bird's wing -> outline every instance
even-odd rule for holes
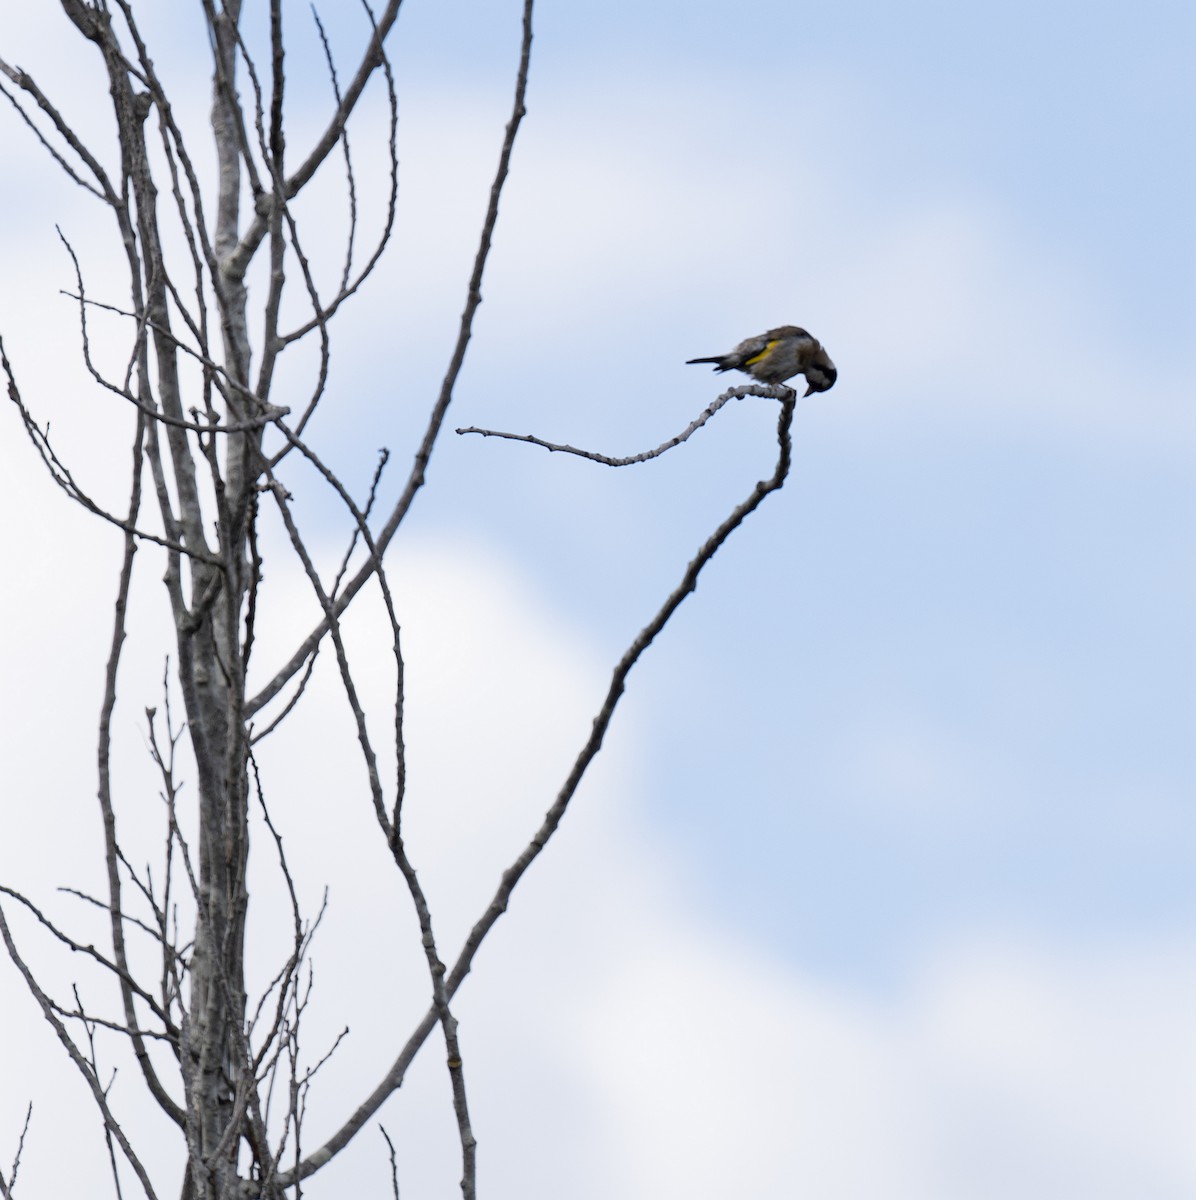
[[[763,334],[746,339],[737,345],[726,357],[727,364],[737,367],[744,367],[760,360],[772,349],[778,339],[773,335],[775,331]]]
[[[803,328],[787,325],[770,330],[763,336],[770,339],[778,339],[786,337],[793,338],[812,343],[818,341]]]

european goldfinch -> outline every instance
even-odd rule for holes
[[[780,384],[798,374],[803,375],[808,385],[804,395],[829,390],[837,380],[837,368],[819,341],[802,328],[794,326],[780,326],[760,335],[745,339],[726,355],[688,360],[688,363],[714,363],[717,373],[737,369],[766,384]]]

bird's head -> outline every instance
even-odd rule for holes
[[[822,354],[819,359],[812,363],[805,373],[808,386],[804,394],[806,396],[816,392],[823,392],[830,389],[835,383],[837,379],[837,369],[828,356]]]

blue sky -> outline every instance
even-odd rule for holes
[[[780,322],[807,325],[839,364],[838,386],[798,405],[793,476],[718,555],[671,627],[636,668],[602,762],[463,993],[488,1195],[645,1197],[664,1194],[980,1200],[1189,1196],[1196,1181],[1193,928],[1194,533],[1194,25],[1190,5],[1009,5],[756,3],[541,7],[528,105],[478,320],[450,422],[525,431],[611,453],[633,453],[675,434],[717,394],[721,381],[686,362]],[[616,660],[711,528],[772,467],[772,403],[746,400],[660,462],[618,472],[513,444],[446,437],[395,557],[411,644],[417,859],[442,898],[449,930],[462,928],[563,777]],[[398,28],[402,185],[395,251],[340,330],[329,398],[311,433],[360,488],[388,444],[399,480],[447,359],[512,86],[517,7],[408,2]],[[51,847],[63,820],[91,829],[91,756],[104,618],[87,599],[109,587],[116,544],[92,533],[37,474],[10,412],[4,454],[7,558],[32,564],[29,586],[0,589],[4,617],[3,672],[24,684],[6,700],[7,762],[44,803],[0,841]],[[396,900],[383,863],[327,843],[329,795],[353,829],[352,765],[322,740],[344,720],[330,685],[315,693],[292,746],[320,745],[319,759],[272,763],[296,844],[333,883],[326,1026],[363,1030],[315,1120],[328,1119],[373,1079],[371,981],[419,1012],[419,983],[351,957],[355,932]],[[21,284],[0,298],[0,331],[31,396],[80,455],[106,428],[61,348],[75,325],[55,291],[71,282],[52,223],[78,238],[98,289],[112,260],[80,199],[62,191],[11,120],[0,143],[20,168],[0,246]],[[64,22],[46,7],[0,53],[54,84],[87,123],[86,68],[59,48]],[[142,752],[136,722],[160,672],[152,570],[131,661],[122,764],[134,791]],[[456,1184],[446,1132],[403,1095],[411,1196],[433,1196]],[[263,670],[310,618],[299,580],[281,561],[268,578],[287,616],[263,642]],[[46,891],[86,868],[85,845],[44,874],[0,850],[0,873]],[[346,525],[298,471],[290,483],[331,557]],[[378,211],[377,111],[353,130],[369,214]],[[193,28],[162,26],[155,56],[165,71],[196,68]],[[362,1148],[327,1189],[378,1186],[376,1155]],[[297,96],[292,146],[319,122],[325,95],[315,84]],[[41,669],[50,639],[79,671],[69,697]],[[292,78],[321,77],[298,10]],[[309,219],[337,230],[335,183],[313,198]],[[207,85],[198,73],[179,91],[201,131]],[[327,18],[345,63],[360,31],[339,13]],[[0,1076],[36,1078],[12,1044]],[[410,1091],[436,1095],[433,1054]],[[330,270],[340,244],[330,236],[311,251]],[[377,614],[356,631],[368,664]],[[27,1003],[0,972],[6,1012]]]

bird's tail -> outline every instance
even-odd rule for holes
[[[696,358],[692,360],[687,360],[687,365],[696,364],[712,363],[715,364],[715,369],[719,371],[724,371],[730,368],[723,365],[724,360],[724,356],[715,356],[711,357]]]

